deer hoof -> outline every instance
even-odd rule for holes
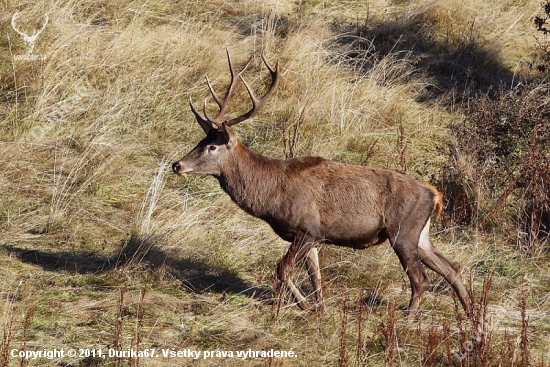
[[[305,299],[302,300],[298,302],[298,306],[303,310],[311,310],[313,306],[312,305],[310,302]]]
[[[302,309],[313,312],[317,312],[321,313],[325,312],[325,306],[323,302],[316,302],[312,304],[308,302],[309,306],[310,307],[304,308]]]
[[[314,309],[315,311],[320,313],[324,313],[326,310],[324,302],[318,302],[314,304]]]

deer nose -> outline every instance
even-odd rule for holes
[[[180,171],[181,166],[179,162],[174,162],[172,165],[172,169],[174,173],[178,173],[179,169]]]

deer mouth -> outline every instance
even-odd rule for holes
[[[177,175],[182,176],[186,176],[192,173],[194,171],[190,170],[186,170],[188,171],[181,171],[175,172]]]

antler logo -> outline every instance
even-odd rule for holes
[[[42,32],[45,28],[48,23],[49,19],[48,15],[44,15],[44,22],[42,26],[39,30],[34,29],[34,33],[30,36],[24,32],[19,30],[16,25],[16,21],[19,17],[19,12],[16,12],[13,16],[11,22],[12,27],[18,34],[22,36],[27,45],[27,55],[31,55],[34,49],[35,43],[38,37]]]

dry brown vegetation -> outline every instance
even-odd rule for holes
[[[4,0],[0,2],[0,295],[0,366],[252,365],[271,366],[549,366],[550,354],[548,222],[548,90],[537,44],[533,15],[541,12],[538,1],[435,0],[431,1],[224,1]],[[262,222],[241,212],[209,177],[180,178],[170,173],[169,164],[195,145],[203,135],[188,108],[189,97],[198,102],[208,94],[203,77],[207,72],[216,87],[229,82],[224,49],[228,47],[238,65],[251,54],[279,60],[284,74],[277,92],[259,115],[235,128],[240,139],[251,148],[268,156],[319,155],[339,161],[399,169],[440,186],[449,200],[444,219],[435,225],[435,245],[463,266],[463,275],[476,302],[474,319],[466,321],[445,282],[432,272],[433,287],[425,296],[417,322],[407,323],[402,312],[409,297],[408,284],[389,245],[363,251],[323,246],[321,256],[328,310],[324,315],[301,312],[288,297],[279,310],[270,301],[275,265],[287,246]],[[13,349],[37,351],[45,348],[134,349],[222,351],[294,350],[298,357],[246,359],[212,357],[207,359],[125,357],[104,359],[95,357],[28,360],[10,356]],[[29,58],[27,42],[11,28],[11,19],[17,11],[20,29],[30,34],[50,17]],[[259,87],[267,76],[258,56],[246,80]],[[245,90],[232,105],[235,115],[249,107]],[[306,269],[300,268],[292,276],[308,291]],[[529,122],[517,129],[501,117]]]

